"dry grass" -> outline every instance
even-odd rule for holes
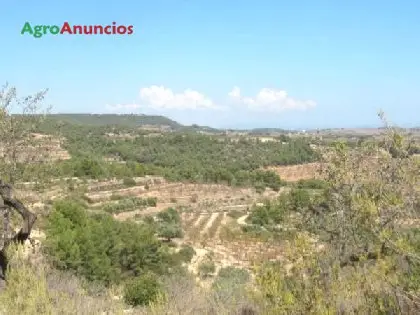
[[[266,170],[271,170],[275,172],[279,175],[281,179],[290,182],[295,182],[301,180],[317,178],[318,174],[317,173],[320,167],[320,163],[309,163],[305,164],[298,165],[282,166],[271,166],[266,168]]]
[[[124,306],[122,303],[113,299],[113,295],[111,291],[98,291],[94,296],[92,288],[88,288],[81,283],[81,281],[73,276],[60,273],[51,269],[39,259],[36,265],[31,264],[29,259],[26,257],[24,248],[19,247],[17,251],[11,248],[9,252],[12,258],[10,262],[11,269],[8,274],[8,279],[7,286],[0,293],[0,314],[16,315],[55,314],[123,314]]]
[[[12,267],[8,275],[8,282],[6,287],[0,290],[0,315],[26,315],[45,314],[49,315],[62,314],[100,315],[107,314],[126,314],[124,313],[149,315],[174,314],[241,314],[241,309],[245,306],[252,305],[245,290],[239,290],[234,287],[228,287],[220,294],[213,290],[208,290],[198,286],[193,277],[182,275],[173,276],[169,278],[162,278],[164,293],[156,302],[147,307],[132,308],[125,305],[119,297],[121,292],[120,288],[105,289],[83,282],[70,274],[62,273],[52,269],[40,259],[33,265],[24,248],[19,245],[18,250],[10,249],[11,259],[10,263]]]

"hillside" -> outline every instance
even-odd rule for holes
[[[52,122],[61,122],[79,125],[96,126],[104,126],[109,125],[130,127],[155,126],[161,126],[163,127],[168,126],[173,129],[180,128],[182,125],[170,119],[163,116],[140,115],[124,114],[102,114],[68,113],[70,114],[62,113],[57,114],[49,114],[45,117]]]
[[[419,197],[410,177],[386,177],[383,173],[417,174],[414,159],[393,158],[382,148],[383,156],[359,147],[329,147],[329,142],[318,141],[315,147],[308,136],[283,137],[282,141],[256,141],[252,135],[234,139],[228,134],[191,133],[189,128],[152,136],[134,127],[118,128],[101,124],[85,124],[79,120],[64,123],[63,136],[53,149],[67,149],[69,159],[38,164],[18,163],[14,165],[15,195],[39,217],[31,234],[32,249],[28,240],[22,256],[11,256],[9,282],[0,282],[0,311],[7,310],[9,314],[20,314],[22,307],[34,309],[29,314],[43,313],[86,314],[228,314],[278,314],[326,313],[315,309],[320,306],[340,304],[349,313],[369,314],[385,300],[393,299],[393,295],[381,289],[392,290],[383,280],[383,263],[402,273],[392,278],[398,290],[417,291],[417,269],[406,277],[399,262],[403,256],[389,248],[380,260],[370,251],[383,246],[372,228],[410,244],[398,250],[416,251],[417,241],[403,233],[416,233],[417,213],[411,199]],[[42,122],[44,129],[54,131],[59,115]],[[43,299],[21,299],[15,304],[15,292],[23,292]],[[361,294],[361,290],[373,296],[366,303]],[[344,209],[343,222],[333,218]],[[393,154],[405,151],[407,147],[394,147]],[[11,223],[16,230],[19,217],[15,215]],[[371,257],[367,263],[360,261],[359,255]],[[388,222],[395,218],[392,226],[383,227],[381,222]],[[129,133],[111,137],[110,133],[122,131]],[[415,308],[410,301],[403,301],[405,307]],[[374,192],[379,182],[383,195]],[[376,207],[386,207],[389,211],[377,212]],[[373,269],[368,278],[364,278],[366,269]],[[36,134],[36,138],[49,139],[46,135]],[[333,266],[339,274],[328,274]],[[418,268],[417,262],[409,262],[410,266]],[[336,203],[337,197],[346,203]],[[352,264],[351,274],[346,264]],[[270,293],[277,299],[267,298]],[[340,244],[346,244],[344,252]]]
[[[381,307],[396,315],[394,304],[417,313],[416,305],[408,298],[401,299],[398,294],[420,296],[420,261],[405,259],[417,255],[420,242],[418,231],[419,214],[418,161],[409,135],[397,135],[400,129],[383,129],[384,133],[366,143],[359,137],[342,136],[337,143],[332,136],[313,137],[299,133],[275,136],[237,132],[217,132],[209,127],[182,126],[164,117],[119,115],[56,114],[39,121],[40,116],[29,117],[19,127],[30,127],[14,133],[2,132],[4,154],[0,158],[2,180],[13,184],[15,197],[21,202],[11,202],[7,185],[0,185],[0,195],[11,208],[23,204],[38,217],[20,252],[11,247],[9,231],[18,231],[20,224],[26,229],[32,221],[20,219],[26,212],[14,212],[9,220],[7,212],[0,217],[1,247],[0,263],[11,268],[1,268],[0,291],[0,314],[151,314],[377,314],[374,310]],[[13,127],[16,120],[3,116],[3,128]],[[169,133],[161,124],[173,124]]]

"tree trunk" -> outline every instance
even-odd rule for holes
[[[23,244],[29,237],[33,226],[37,218],[35,214],[29,211],[22,202],[12,197],[12,185],[4,183],[0,180],[0,209],[3,213],[4,224],[3,225],[2,246],[0,250],[0,271],[1,273],[0,278],[5,279],[8,264],[8,260],[6,254],[6,250],[11,243],[18,243]],[[22,216],[23,222],[21,229],[14,235],[12,235],[10,225],[10,208],[14,209]]]

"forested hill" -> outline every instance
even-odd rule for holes
[[[58,114],[48,114],[47,119],[53,122],[59,122],[82,125],[98,126],[115,125],[129,127],[139,127],[147,125],[158,126],[169,126],[173,129],[178,129],[182,127],[182,125],[175,121],[163,116],[141,115],[123,114],[125,115],[111,114],[67,114],[62,113]]]

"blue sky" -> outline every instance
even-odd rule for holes
[[[64,1],[39,1],[2,1],[0,13],[0,36],[2,43],[0,66],[0,83],[8,82],[16,87],[21,95],[30,94],[44,88],[49,88],[47,103],[53,105],[53,112],[130,113],[162,114],[186,124],[196,123],[218,127],[272,127],[306,129],[312,128],[377,126],[379,122],[376,115],[377,109],[382,108],[393,122],[403,126],[419,126],[420,86],[420,1],[360,1],[319,1],[243,0]],[[72,24],[110,24],[114,21],[121,25],[134,25],[134,34],[129,36],[58,36],[46,35],[39,39],[19,34],[26,20],[32,24],[59,25],[66,21]]]

